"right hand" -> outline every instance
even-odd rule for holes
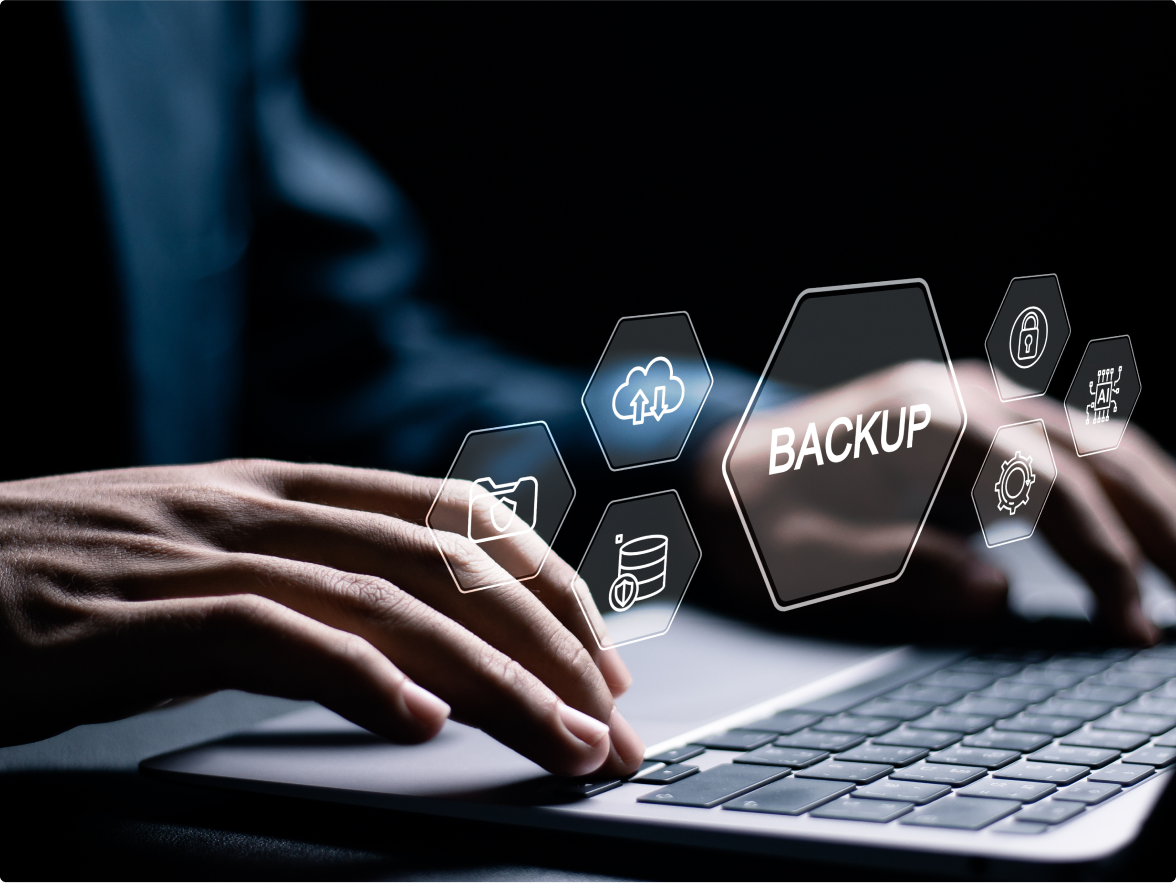
[[[77,725],[122,717],[178,697],[232,688],[318,702],[393,742],[423,742],[437,733],[448,715],[485,731],[551,771],[566,775],[631,773],[639,766],[645,748],[613,703],[632,680],[615,650],[599,650],[573,592],[584,588],[567,564],[551,553],[540,576],[524,584],[511,579],[488,553],[459,534],[425,528],[424,519],[442,481],[381,471],[260,461],[232,461],[198,465],[119,470],[0,483],[0,706],[0,746],[44,738]],[[491,590],[460,594],[438,553],[438,541],[458,568],[505,584]]]

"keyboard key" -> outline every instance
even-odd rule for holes
[[[753,749],[773,741],[776,737],[775,733],[746,729],[734,729],[697,741],[705,747],[713,749],[745,751]]]
[[[956,713],[982,715],[993,717],[1002,717],[1022,711],[1027,706],[1025,701],[1006,698],[986,697],[970,695],[963,699],[948,706],[945,711]]]
[[[1097,729],[1108,729],[1132,731],[1158,735],[1166,732],[1176,727],[1176,717],[1151,714],[1116,712],[1092,722],[1092,726]]]
[[[1035,705],[1027,709],[1030,713],[1070,717],[1088,721],[1104,716],[1113,710],[1115,706],[1113,703],[1097,702],[1092,700],[1070,699],[1062,699],[1055,697],[1046,702]]]
[[[812,811],[810,815],[814,818],[823,818],[886,823],[910,812],[914,807],[912,803],[861,799],[849,796],[844,796]]]
[[[969,691],[939,686],[929,686],[907,685],[887,695],[883,698],[899,700],[907,700],[936,705],[947,704],[961,698]]]
[[[1136,784],[1152,775],[1155,771],[1153,767],[1134,764],[1117,763],[1091,773],[1089,780],[1097,782],[1109,782],[1126,787]]]
[[[1019,810],[1023,804],[1013,801],[953,796],[916,810],[902,818],[899,824],[971,830],[979,830]]]
[[[609,779],[605,780],[581,781],[571,781],[558,785],[557,792],[563,796],[585,798],[592,797],[614,789],[625,783],[625,779]]]
[[[1056,786],[1051,783],[1001,779],[986,778],[969,785],[959,791],[962,796],[979,797],[990,799],[1016,800],[1025,803],[1033,802],[1056,791]]]
[[[1049,830],[1049,826],[1044,824],[1038,823],[1020,822],[1014,817],[993,828],[994,832],[1011,834],[1026,835],[1040,834]]]
[[[893,718],[873,717],[868,717],[851,714],[841,714],[829,717],[811,728],[817,731],[848,733],[854,733],[867,736],[879,735],[895,728],[899,722]]]
[[[1067,764],[1041,763],[1023,760],[993,773],[993,777],[1048,782],[1058,785],[1069,785],[1086,776],[1089,771],[1088,767]]]
[[[972,766],[983,767],[990,770],[1002,767],[1020,758],[1020,752],[1015,750],[1006,750],[957,745],[934,754],[929,758],[929,762],[961,766]]]
[[[1141,656],[1121,663],[1118,667],[1122,670],[1137,671],[1164,675],[1169,678],[1176,677],[1176,659],[1168,659],[1160,657],[1153,657]]]
[[[796,771],[795,775],[800,778],[811,778],[828,779],[853,782],[857,784],[867,784],[891,773],[892,767],[884,764],[845,762],[838,760],[828,760],[809,768]]]
[[[1176,746],[1176,729],[1157,738],[1154,744],[1162,746]]]
[[[1141,713],[1148,713],[1172,716],[1176,716],[1176,699],[1172,698],[1157,697],[1151,694],[1145,694],[1123,708],[1124,712]]]
[[[855,797],[898,801],[922,805],[933,801],[952,792],[950,786],[934,783],[903,781],[887,778],[858,788],[854,793]]]
[[[1029,668],[1010,679],[1016,682],[1041,686],[1051,687],[1056,690],[1071,687],[1085,679],[1086,675],[1076,672],[1039,668]]]
[[[1138,656],[1149,658],[1155,657],[1176,659],[1176,644],[1165,644],[1156,646],[1140,652]]]
[[[813,724],[821,720],[822,715],[803,712],[782,712],[767,718],[744,725],[743,730],[760,730],[772,732],[779,734],[790,734]]]
[[[1036,762],[1068,764],[1076,764],[1093,768],[1102,767],[1119,758],[1121,752],[1111,749],[1066,745],[1059,745],[1046,748],[1031,755],[1028,760]]]
[[[1160,746],[1150,746],[1136,751],[1124,757],[1123,762],[1133,764],[1143,764],[1159,768],[1165,767],[1173,763],[1176,758],[1176,747]]]
[[[965,738],[962,744],[971,747],[1001,749],[1022,752],[1031,752],[1048,744],[1052,741],[1052,737],[1044,734],[997,730],[992,729]]]
[[[640,784],[667,784],[679,781],[698,772],[699,767],[683,764],[670,764],[661,768],[635,776],[629,781]]]
[[[741,764],[723,764],[638,798],[638,802],[667,804],[707,808],[715,806],[790,774],[787,769]]]
[[[945,731],[918,729],[912,729],[908,727],[903,727],[872,740],[873,744],[882,745],[896,745],[925,748],[931,750],[939,750],[960,740],[961,734],[951,731]]]
[[[1176,698],[1176,681],[1169,681],[1164,685],[1152,691],[1151,695],[1168,698]]]
[[[916,682],[921,686],[932,686],[945,687],[969,691],[981,689],[991,684],[997,678],[988,674],[961,672],[942,670],[926,677]]]
[[[926,757],[928,753],[928,749],[910,747],[867,744],[838,755],[836,759],[840,761],[887,764],[893,766],[903,766]]]
[[[897,770],[892,775],[892,779],[923,782],[928,782],[958,786],[970,783],[984,776],[986,771],[982,768],[966,766],[939,764],[921,762],[911,766]]]
[[[930,714],[911,722],[910,727],[937,730],[948,730],[966,734],[975,733],[992,725],[994,718],[990,716],[958,714],[936,710]]]
[[[1006,681],[998,681],[987,689],[980,691],[975,695],[1020,700],[1027,702],[1040,702],[1046,700],[1056,691],[1051,687]]]
[[[1102,702],[1107,702],[1118,705],[1131,701],[1139,695],[1140,691],[1133,688],[1092,684],[1080,684],[1072,689],[1061,691],[1057,694],[1060,698],[1087,699]]]
[[[1085,811],[1085,805],[1079,802],[1059,801],[1051,799],[1022,810],[1017,817],[1020,822],[1035,822],[1052,825],[1066,821]]]
[[[823,780],[789,778],[769,785],[725,804],[722,809],[728,810],[795,815],[803,814],[853,790],[853,785],[844,782]]]
[[[1060,791],[1055,795],[1055,799],[1060,800],[1078,801],[1087,805],[1095,805],[1121,791],[1121,787],[1117,784],[1093,782],[1088,780],[1068,787]]]
[[[909,700],[885,699],[875,699],[851,709],[852,714],[866,716],[910,720],[922,716],[930,711],[933,705]]]
[[[1086,675],[1092,675],[1104,670],[1113,664],[1113,660],[1104,658],[1070,656],[1068,657],[1056,657],[1048,662],[1043,667],[1054,670],[1060,670],[1077,672]]]
[[[1024,712],[1011,718],[999,721],[994,725],[998,729],[1042,733],[1054,736],[1062,736],[1082,726],[1083,721],[1074,718],[1052,715],[1043,715]]]
[[[734,758],[734,762],[777,766],[784,766],[798,769],[813,765],[829,758],[828,752],[809,749],[785,748],[772,745],[768,745]]]
[[[1011,675],[1021,670],[1023,664],[1018,662],[974,657],[953,664],[947,668],[951,671],[970,672],[1000,676]]]
[[[1122,751],[1129,751],[1139,747],[1148,741],[1148,734],[1114,730],[1092,730],[1080,730],[1061,738],[1062,744],[1100,748],[1110,748]]]
[[[1117,669],[1112,669],[1094,677],[1092,682],[1112,686],[1120,686],[1136,688],[1142,691],[1146,691],[1155,689],[1170,679],[1163,675]]]
[[[860,744],[865,741],[865,737],[846,733],[827,733],[806,729],[794,734],[783,736],[775,740],[773,744],[780,747],[792,747],[833,752],[847,750]]]
[[[704,753],[706,749],[697,745],[689,745],[678,748],[669,749],[649,758],[650,761],[666,763],[674,763],[696,757]]]

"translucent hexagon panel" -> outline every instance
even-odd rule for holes
[[[468,433],[426,516],[426,523],[459,590],[466,593],[538,577],[575,496],[575,489],[546,422],[530,423],[475,431]]]
[[[1078,456],[1082,457],[1116,449],[1120,443],[1141,392],[1138,368],[1129,335],[1092,340],[1088,344],[1065,399],[1066,412]]]
[[[1057,470],[1045,425],[1040,419],[999,427],[972,490],[972,498],[986,544],[993,547],[1028,538],[1032,535],[1057,476]]]
[[[985,348],[999,396],[1003,402],[1043,395],[1047,390],[1070,334],[1070,325],[1057,276],[1047,275],[1014,278],[1007,289],[985,342]]]
[[[903,572],[966,425],[966,414],[926,282],[916,280],[807,290],[798,297],[723,460],[724,476],[775,606],[782,610],[891,582]]]
[[[577,571],[580,583],[577,597],[601,648],[617,647],[667,633],[701,559],[701,551],[677,492],[670,490],[609,502]]]
[[[681,453],[712,386],[712,377],[688,314],[679,312],[622,318],[617,324],[582,396],[582,403],[608,464],[613,471],[675,460]]]

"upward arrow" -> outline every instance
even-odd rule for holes
[[[642,424],[646,413],[645,407],[648,403],[648,398],[642,390],[638,389],[637,393],[633,398],[630,404],[633,409],[633,419],[635,425]]]

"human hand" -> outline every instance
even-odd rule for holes
[[[566,775],[631,773],[641,762],[644,745],[613,705],[632,679],[617,652],[599,650],[575,597],[574,570],[551,552],[539,577],[522,584],[510,578],[494,556],[535,555],[534,539],[477,546],[458,533],[424,527],[425,517],[442,481],[388,472],[251,460],[98,472],[0,484],[0,658],[6,676],[0,686],[0,745],[41,739],[83,723],[120,718],[176,697],[232,688],[298,699],[312,699],[393,742],[420,742],[435,736],[448,715],[485,731],[551,771]],[[501,574],[498,589],[459,594],[437,551],[439,542],[458,571]],[[440,501],[436,516],[459,504],[455,490]]]
[[[940,495],[966,498],[999,426],[1040,417],[1048,426],[1059,474],[1040,522],[1044,535],[1090,584],[1098,600],[1100,615],[1119,639],[1134,643],[1154,643],[1157,631],[1141,612],[1136,571],[1142,559],[1140,547],[1170,574],[1176,575],[1176,465],[1140,430],[1129,428],[1119,451],[1080,460],[1073,452],[1062,404],[1043,397],[1005,404],[996,397],[990,372],[983,363],[963,362],[955,366],[968,412],[968,424]],[[818,579],[820,569],[856,569],[862,560],[901,560],[914,528],[886,514],[886,504],[914,479],[911,459],[895,458],[868,477],[874,484],[865,486],[845,472],[811,470],[793,477],[787,502],[767,499],[757,504],[782,507],[771,542],[784,547],[791,573]],[[1007,578],[970,549],[964,537],[932,525],[925,526],[903,577],[894,585],[852,596],[857,611],[906,609],[927,618],[964,616],[971,622],[997,617],[1006,607]],[[807,398],[803,403],[804,417],[824,427],[839,415],[892,407],[897,413],[899,402],[930,401],[932,415],[949,414],[953,410],[934,403],[935,385],[923,376],[931,367],[913,363],[882,371]],[[700,491],[715,505],[731,505],[719,466],[734,428],[732,424],[713,437],[699,474]],[[919,439],[941,447],[958,431],[958,423],[932,419]],[[761,418],[774,425],[787,425],[787,406]],[[875,500],[878,512],[860,512],[861,500]],[[740,487],[741,494],[750,505],[757,489]],[[853,501],[839,508],[841,495]],[[841,509],[855,516],[843,521]]]

